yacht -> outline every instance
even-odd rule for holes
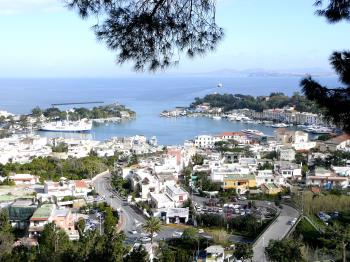
[[[282,123],[278,123],[276,124],[272,124],[271,127],[278,128],[282,128],[291,126],[288,124]]]
[[[83,119],[84,120],[74,121],[65,120],[63,121],[51,122],[43,124],[40,128],[41,131],[60,132],[87,132],[91,131],[92,127],[92,122],[91,120]]]
[[[219,116],[213,116],[213,119],[216,120],[221,120],[221,117]]]
[[[222,83],[218,83],[217,86],[219,88],[223,87],[223,84]]]
[[[327,127],[319,126],[312,125],[312,126],[307,127],[303,129],[306,133],[307,132],[315,134],[327,134],[332,133],[332,129]]]
[[[261,136],[265,135],[264,134],[264,133],[258,130],[248,129],[244,129],[246,130],[242,130],[242,132],[248,135]]]

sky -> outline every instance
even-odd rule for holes
[[[295,0],[291,1],[271,0],[218,0],[217,9],[217,22],[225,31],[225,37],[215,51],[204,56],[191,59],[183,57],[177,67],[171,69],[167,73],[183,74],[215,71],[225,69],[243,70],[248,69],[261,69],[279,71],[289,71],[308,72],[314,70],[329,70],[328,59],[332,51],[345,49],[349,48],[350,38],[350,24],[343,23],[333,24],[326,23],[325,19],[314,15],[315,9],[313,5],[314,0]],[[75,11],[66,9],[62,0],[0,0],[0,78],[30,77],[107,77],[149,75],[149,73],[133,73],[132,64],[116,65],[114,53],[106,48],[102,42],[98,42],[91,28],[96,23],[96,19],[82,20]]]

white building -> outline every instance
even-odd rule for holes
[[[149,172],[153,171],[149,169],[139,169],[137,170],[132,170],[130,175],[129,178],[131,182],[132,189],[140,194],[140,198],[144,201],[149,199],[149,193],[159,193],[159,184],[157,179],[154,175]]]
[[[88,193],[92,190],[91,185],[91,181],[89,180],[68,180],[64,178],[61,178],[59,182],[49,181],[45,181],[44,184],[44,194],[41,194],[43,198],[53,196],[57,198],[58,199],[60,199],[67,196],[78,197],[86,197]]]
[[[210,246],[205,249],[206,253],[206,257],[205,261],[208,262],[224,262],[225,256],[224,248],[222,246],[218,245],[214,245]]]
[[[33,185],[39,183],[39,178],[40,177],[29,174],[13,174],[9,176],[9,179],[15,182],[16,185],[20,185],[24,184],[29,185]]]
[[[279,149],[279,156],[280,160],[285,161],[294,161],[295,159],[295,154],[296,154],[294,149],[290,148],[289,148],[284,147]]]
[[[211,170],[210,177],[213,182],[223,182],[226,175],[235,174],[243,175],[247,175],[251,173],[251,171],[249,167],[245,167],[237,163],[232,163],[234,164],[222,164],[211,168]]]
[[[186,208],[167,208],[161,209],[157,212],[154,215],[157,217],[159,217],[167,224],[171,223],[176,224],[183,223],[187,223],[189,218],[189,209],[188,207]]]
[[[311,186],[318,186],[318,187],[330,189],[335,187],[346,188],[349,186],[349,177],[345,176],[339,176],[332,171],[321,168],[317,168],[313,174],[309,174],[306,178],[306,185]]]
[[[199,148],[213,148],[215,143],[222,140],[221,139],[221,138],[215,136],[207,135],[202,135],[195,137],[194,142],[195,146]]]
[[[250,143],[250,139],[242,132],[223,132],[218,135],[219,138],[224,141],[233,140],[239,143],[240,144],[248,144]]]
[[[259,188],[262,184],[269,183],[273,183],[277,185],[285,185],[285,179],[283,176],[279,175],[275,175],[272,170],[259,170],[255,178],[256,178],[256,183]]]
[[[177,207],[181,207],[185,201],[187,201],[189,196],[187,192],[180,187],[178,186],[166,186],[166,191],[165,191],[169,198],[173,200],[175,202],[175,206]]]
[[[275,173],[280,175],[284,177],[286,179],[291,178],[296,180],[301,178],[302,176],[302,174],[301,165],[296,164],[286,161],[276,161],[274,165],[274,169]]]
[[[150,193],[150,198],[151,206],[157,209],[169,208],[173,208],[175,207],[175,203],[167,194],[163,193],[155,194],[157,193]]]

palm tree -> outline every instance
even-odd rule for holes
[[[143,226],[143,228],[146,232],[150,234],[151,242],[153,246],[153,234],[159,232],[161,228],[161,221],[157,218],[152,217],[148,219]]]

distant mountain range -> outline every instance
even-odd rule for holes
[[[307,75],[308,74],[315,77],[335,76],[335,73],[329,70],[324,69],[320,68],[305,68],[301,69],[279,70],[269,70],[258,68],[254,69],[247,69],[243,70],[229,69],[223,69],[207,72],[199,73],[195,73],[192,75],[217,75],[224,76],[247,77],[273,77],[290,76],[294,76],[298,77]]]

